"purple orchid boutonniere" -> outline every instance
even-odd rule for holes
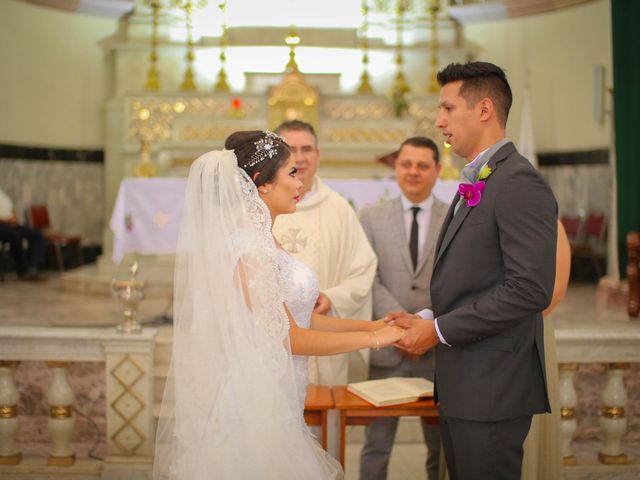
[[[458,192],[466,201],[466,207],[473,207],[477,206],[480,202],[483,191],[485,187],[485,181],[478,181],[472,184],[460,184],[458,187]]]
[[[480,203],[484,189],[486,184],[485,180],[492,172],[491,168],[485,165],[481,170],[478,176],[478,181],[470,184],[460,184],[458,187],[458,194],[465,199],[467,208],[475,207]]]

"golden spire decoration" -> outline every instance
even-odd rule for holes
[[[438,59],[438,50],[439,46],[438,39],[437,16],[440,8],[439,4],[439,0],[431,0],[428,10],[430,14],[430,27],[431,33],[430,52],[430,62],[431,72],[428,87],[428,93],[435,94],[439,92],[439,86],[437,81]]]
[[[219,57],[220,61],[220,69],[218,73],[217,81],[214,88],[214,92],[229,92],[230,88],[227,81],[227,75],[225,70],[226,60],[226,51],[228,44],[228,26],[226,22],[226,14],[227,0],[223,0],[218,5],[222,15],[222,33],[220,41],[220,53]]]
[[[358,94],[372,94],[373,90],[369,80],[368,65],[369,61],[367,32],[368,28],[368,17],[369,9],[367,0],[362,0],[362,7],[361,7],[363,19],[361,29],[361,35],[360,39],[362,52],[362,59],[363,69],[360,80],[360,84],[357,90]]]
[[[149,58],[150,62],[150,66],[147,75],[147,79],[143,89],[149,91],[156,91],[160,90],[159,74],[157,68],[157,63],[158,57],[157,53],[158,39],[158,32],[159,14],[161,7],[161,0],[146,0],[147,5],[152,9],[152,25],[151,46],[151,50]]]
[[[193,67],[193,62],[195,58],[194,51],[194,44],[192,36],[192,22],[193,4],[191,0],[175,0],[177,6],[185,11],[185,17],[187,37],[187,51],[186,56],[187,66],[185,71],[183,80],[179,88],[183,91],[194,91],[197,89],[194,78]]]

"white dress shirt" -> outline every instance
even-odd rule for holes
[[[418,224],[418,264],[422,258],[422,256],[427,235],[427,232],[430,221],[433,202],[433,196],[431,195],[421,202],[417,204],[414,204],[403,195],[400,196],[403,210],[405,230],[407,245],[409,245],[411,228],[413,220],[413,211],[410,209],[415,206],[420,207],[420,210],[416,216],[416,220]]]

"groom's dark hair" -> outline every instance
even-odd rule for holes
[[[489,97],[495,106],[498,122],[505,128],[510,108],[512,104],[512,92],[504,71],[498,66],[488,62],[475,61],[463,64],[457,63],[451,63],[436,75],[440,86],[457,81],[463,81],[459,93],[466,101],[469,106],[474,106],[483,98]]]

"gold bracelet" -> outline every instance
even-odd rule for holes
[[[373,330],[373,334],[376,341],[376,345],[375,350],[378,351],[380,350],[380,345],[379,340],[377,336],[377,330]]]

